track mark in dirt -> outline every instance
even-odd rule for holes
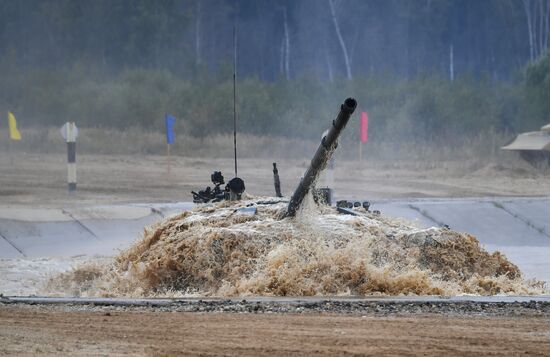
[[[64,311],[53,311],[43,307],[20,308],[16,307],[0,307],[0,354],[62,354],[78,355],[101,354],[208,355],[280,356],[292,354],[325,356],[349,354],[394,355],[417,355],[421,354],[454,355],[493,354],[515,356],[522,354],[545,355],[550,347],[550,322],[548,318],[527,317],[497,318],[475,317],[461,318],[437,315],[380,317],[368,315],[364,316],[349,316],[322,314],[310,315],[289,314],[283,315],[228,314],[224,313],[204,314],[200,313],[134,312],[111,310],[89,312],[85,311],[68,312]]]

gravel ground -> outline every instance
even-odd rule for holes
[[[199,300],[177,301],[170,303],[150,303],[134,305],[119,302],[71,303],[60,303],[38,304],[34,302],[25,303],[5,302],[0,302],[0,309],[12,306],[23,308],[31,306],[38,306],[42,309],[54,311],[138,311],[161,312],[238,313],[283,314],[316,314],[321,313],[338,314],[383,316],[421,314],[435,314],[453,316],[539,316],[550,317],[550,301],[501,302],[469,301],[338,301],[331,300],[310,302],[280,301],[214,300]]]

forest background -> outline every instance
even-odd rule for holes
[[[50,143],[60,139],[57,129],[66,121],[75,121],[80,128],[87,129],[91,139],[82,138],[90,151],[163,153],[164,113],[177,117],[175,153],[181,153],[225,139],[229,148],[233,121],[233,28],[236,28],[238,128],[242,139],[260,142],[259,137],[284,143],[318,140],[345,97],[353,96],[370,116],[369,147],[408,152],[428,147],[433,151],[460,149],[477,143],[480,149],[494,152],[520,131],[535,130],[550,121],[550,57],[547,52],[550,33],[550,0],[282,0],[278,1],[256,0],[0,0],[0,70],[2,74],[0,109],[14,112],[27,143],[19,144],[26,150],[52,150]],[[7,147],[6,120],[0,122],[0,147]],[[345,131],[344,143],[359,140],[356,129]],[[232,154],[221,147],[217,155]]]

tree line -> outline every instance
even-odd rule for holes
[[[190,79],[204,71],[217,70],[233,58],[232,27],[237,29],[238,74],[269,80],[297,78],[307,75],[330,81],[339,76],[350,78],[355,76],[391,73],[408,78],[425,72],[436,73],[450,78],[464,73],[487,74],[496,79],[508,78],[529,60],[534,60],[548,49],[550,5],[548,0],[297,0],[93,0],[0,0],[0,40],[3,56],[10,56],[22,66],[62,68],[77,62],[99,65],[115,71],[129,67],[164,68]]]
[[[0,88],[0,107],[16,112],[29,125],[58,125],[72,119],[85,126],[125,128],[135,126],[156,130],[161,128],[164,113],[169,112],[178,118],[178,130],[200,137],[229,131],[232,125],[233,27],[236,31],[237,81],[240,130],[255,134],[316,138],[345,96],[355,96],[371,117],[372,128],[382,137],[404,140],[460,140],[461,135],[472,135],[489,130],[513,132],[534,129],[550,120],[550,62],[548,52],[550,0],[297,0],[156,0],[0,0],[0,68],[3,74],[3,84]]]

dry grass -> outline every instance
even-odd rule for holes
[[[80,128],[77,140],[77,153],[116,155],[136,154],[159,155],[165,154],[166,149],[165,133],[149,131],[138,128],[131,128],[123,131],[114,129],[88,128]],[[243,157],[273,157],[288,158],[305,155],[314,151],[319,142],[304,140],[300,140],[283,137],[261,136],[239,134],[238,139],[239,155]],[[217,135],[201,138],[178,133],[176,142],[171,146],[171,152],[175,155],[191,157],[233,157],[233,135]],[[66,151],[66,146],[58,128],[27,128],[21,130],[23,140],[19,142],[10,142],[13,152],[40,153],[60,153]],[[5,151],[9,150],[8,141],[0,141],[0,150]]]
[[[422,167],[439,166],[441,162],[461,162],[467,165],[469,170],[480,169],[490,163],[497,165],[510,162],[510,157],[515,154],[499,150],[514,136],[490,131],[473,136],[439,142],[422,142],[392,138],[374,138],[363,147],[363,158],[370,160],[397,163],[401,166],[409,162],[413,162]],[[165,135],[160,132],[148,131],[137,127],[124,130],[97,128],[80,128],[77,143],[77,151],[81,154],[125,155],[132,154],[163,155],[166,151]],[[277,136],[263,136],[244,134],[238,134],[238,152],[240,157],[255,158],[286,158],[309,159],[313,154],[320,141]],[[172,154],[187,157],[209,157],[230,158],[233,154],[233,134],[217,135],[201,138],[178,133],[176,142],[171,148]],[[19,142],[0,141],[0,150],[31,153],[65,153],[66,147],[58,128],[21,128],[23,140]],[[354,138],[343,137],[336,154],[341,159],[357,160],[358,155],[358,144]]]

